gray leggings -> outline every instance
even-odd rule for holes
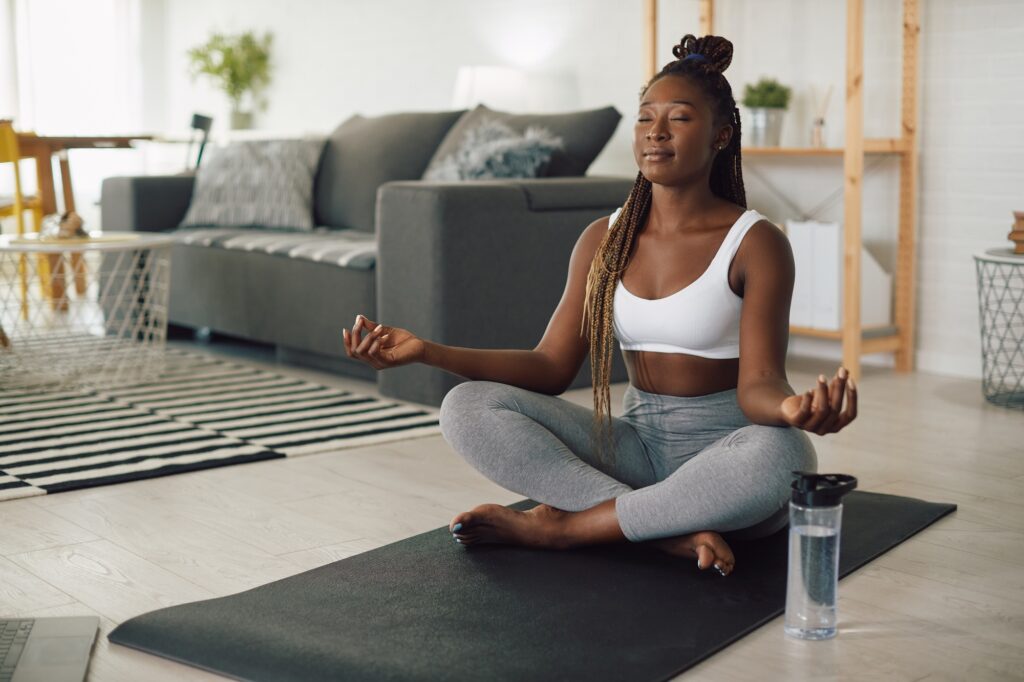
[[[617,519],[626,538],[634,542],[710,530],[720,532],[726,540],[768,536],[787,525],[792,470],[817,471],[817,458],[808,436],[797,428],[753,425],[739,409],[735,389],[697,397],[681,397],[644,392],[630,385],[625,392],[623,417],[612,417],[614,463],[598,463],[591,439],[592,410],[563,399],[491,381],[469,381],[458,385],[447,394],[440,409],[441,430],[448,443],[475,468],[502,487],[558,509],[581,512],[614,497]]]

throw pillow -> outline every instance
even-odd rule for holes
[[[314,210],[317,224],[338,228],[352,228],[368,232],[375,231],[376,195],[379,186],[390,181],[420,179],[432,155],[451,127],[467,110],[454,110],[438,112],[408,112],[369,117],[356,114],[344,121],[329,137],[316,181]]]
[[[324,144],[324,139],[238,141],[216,151],[197,172],[191,202],[180,227],[236,226],[273,228],[306,231],[313,230],[312,192],[314,176]]]
[[[544,171],[544,177],[582,176],[610,139],[622,116],[612,105],[600,109],[554,114],[514,114],[496,111],[481,104],[461,116],[448,132],[430,160],[429,167],[455,153],[461,146],[466,132],[476,127],[485,119],[496,119],[521,133],[528,127],[536,125],[543,127],[563,140],[564,147],[554,151],[550,162]]]
[[[518,178],[538,177],[551,158],[553,152],[563,146],[562,139],[554,136],[546,129],[536,126],[529,126],[522,135],[507,125],[495,119],[487,119],[465,133],[461,147],[450,156],[440,159],[427,169],[423,176],[423,180],[444,181],[473,179]]]

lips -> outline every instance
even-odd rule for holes
[[[674,153],[664,148],[649,148],[644,150],[643,154],[646,158],[653,159],[662,159],[674,156]]]

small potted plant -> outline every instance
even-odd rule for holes
[[[270,49],[273,35],[269,32],[260,37],[250,31],[235,35],[213,33],[205,43],[187,51],[192,79],[202,75],[209,76],[220,89],[224,91],[231,103],[231,125],[232,129],[249,128],[252,124],[253,109],[266,107],[266,101],[259,98],[261,91],[270,83]]]
[[[789,88],[770,78],[761,78],[757,83],[745,85],[743,105],[749,109],[750,117],[745,126],[744,132],[750,134],[744,142],[751,146],[779,146],[783,114],[788,105],[791,92]]]

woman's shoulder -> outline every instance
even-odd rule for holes
[[[791,246],[785,232],[774,223],[759,213],[755,212],[753,219],[738,248],[737,257],[741,260],[753,259],[755,261],[776,261],[780,258],[792,258]]]

